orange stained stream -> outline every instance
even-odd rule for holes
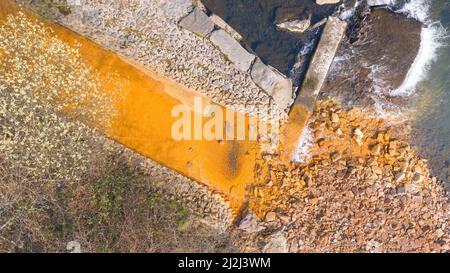
[[[53,30],[56,36],[64,42],[74,46],[76,42],[81,44],[80,52],[84,62],[97,71],[102,78],[106,78],[110,75],[114,75],[114,80],[118,82],[127,82],[126,87],[121,96],[121,100],[117,104],[118,115],[111,120],[112,127],[104,132],[105,134],[120,143],[192,179],[207,185],[213,190],[223,194],[230,202],[231,206],[236,213],[245,202],[248,188],[254,182],[254,167],[256,155],[259,151],[259,147],[256,141],[244,140],[217,141],[197,140],[187,140],[175,141],[171,134],[172,125],[179,117],[171,118],[171,110],[177,105],[182,104],[189,107],[189,113],[193,119],[207,120],[209,119],[192,110],[194,98],[200,94],[176,83],[149,70],[132,63],[118,55],[104,48],[66,28],[51,22],[48,22],[28,12],[29,17],[35,18]],[[0,0],[0,20],[4,20],[8,14],[13,14],[18,11],[18,6],[10,0]],[[242,114],[233,112],[238,116],[245,119],[248,126],[249,118]],[[101,88],[106,92],[111,91],[112,86],[106,85]],[[208,99],[202,96],[203,106],[212,102]],[[224,113],[226,108],[220,106]]]

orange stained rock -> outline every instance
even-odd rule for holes
[[[113,75],[113,82],[109,81],[101,87],[106,92],[110,92],[116,83],[126,83],[120,99],[115,106],[118,112],[116,116],[111,118],[111,124],[110,129],[105,129],[104,133],[111,138],[124,145],[190,178],[207,185],[213,190],[223,194],[230,202],[231,206],[236,213],[246,200],[247,190],[254,180],[254,167],[256,154],[260,151],[256,141],[246,140],[187,140],[175,141],[171,134],[172,124],[180,118],[171,116],[171,112],[174,107],[181,104],[187,106],[192,118],[206,122],[209,118],[193,110],[194,97],[200,97],[204,107],[213,102],[194,91],[180,85],[171,80],[135,64],[60,25],[46,21],[28,12],[28,16],[42,22],[54,31],[57,38],[73,46],[77,43],[81,44],[80,52],[84,62],[97,71],[99,76],[105,79]],[[0,21],[8,15],[18,12],[18,6],[10,0],[1,0],[0,5]],[[246,127],[250,123],[249,118],[240,113],[229,111],[228,112],[246,120]],[[225,113],[226,108],[219,106]],[[103,128],[99,123],[98,128]]]

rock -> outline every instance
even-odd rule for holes
[[[268,212],[265,216],[265,221],[267,222],[271,222],[275,220],[276,220],[276,213],[274,212]]]
[[[253,80],[258,86],[264,90],[274,99],[275,103],[283,109],[285,109],[291,105],[293,101],[293,96],[292,98],[293,90],[292,81],[284,76],[273,68],[264,64],[260,59],[257,59],[254,64],[251,71],[251,76]]]
[[[406,185],[405,183],[405,188],[408,193],[414,193],[412,194],[419,192],[420,190],[420,186],[414,183],[407,183]]]
[[[198,8],[195,8],[191,13],[182,19],[179,23],[180,26],[194,33],[198,34],[202,36],[206,36],[213,31],[214,27],[214,24],[212,20],[202,11]]]
[[[332,113],[331,116],[331,122],[335,123],[339,123],[340,120],[338,114],[334,113]]]
[[[308,29],[310,25],[310,19],[305,19],[307,20],[294,20],[281,23],[277,24],[277,28],[291,32],[302,33]]]
[[[405,180],[406,174],[403,172],[399,172],[395,174],[395,182],[399,182],[403,180],[404,178]]]
[[[358,128],[356,128],[354,132],[355,137],[360,138],[358,139],[362,139],[364,136],[364,135],[360,129]]]
[[[268,240],[267,244],[263,247],[263,252],[266,253],[288,253],[289,249],[288,242],[284,235],[281,231],[280,231],[273,233],[268,239]]]
[[[248,71],[252,63],[255,58],[255,56],[246,51],[240,44],[227,33],[222,29],[215,31],[211,34],[210,39],[213,44],[216,45],[237,68],[242,71]]]
[[[316,0],[316,3],[319,5],[334,4],[336,4],[340,2],[342,0]]]
[[[342,155],[340,153],[336,152],[337,153],[333,153],[331,156],[331,160],[332,162],[336,162],[342,158]]]
[[[353,137],[355,141],[356,141],[359,146],[362,146],[363,142],[362,140],[363,140],[364,135],[360,129],[358,128],[357,127],[354,131],[354,135]]]
[[[378,175],[382,175],[383,174],[383,170],[379,167],[377,166],[373,166],[372,169],[373,172]]]
[[[81,244],[77,241],[71,241],[67,243],[66,249],[72,253],[81,253]]]
[[[308,7],[300,5],[301,6],[289,6],[287,7],[285,6],[277,8],[275,12],[275,24],[279,24],[284,22],[296,20],[305,20],[311,17],[311,11]]]
[[[262,226],[253,214],[249,213],[242,219],[238,227],[238,228],[247,232],[248,233],[255,233],[261,231],[265,229],[266,228]]]
[[[375,145],[374,145],[371,150],[372,155],[379,155],[381,151],[382,147],[383,146],[379,143]]]
[[[371,7],[376,6],[381,6],[386,5],[386,0],[367,0],[367,4]]]
[[[421,174],[417,173],[415,173],[412,179],[412,181],[416,183],[420,183],[423,182],[424,178]]]
[[[344,59],[339,58],[339,63],[334,62],[334,69],[329,73],[328,78],[322,90],[329,90],[320,98],[332,97],[337,99],[347,106],[356,106],[371,110],[373,105],[387,102],[391,105],[398,105],[404,103],[400,96],[393,98],[390,92],[400,87],[404,81],[410,68],[414,62],[420,47],[422,24],[418,21],[400,13],[396,13],[382,8],[374,8],[367,16],[361,6],[361,12],[356,27],[351,29],[349,38],[342,43],[338,52],[338,56],[350,56]],[[375,97],[372,91],[376,91],[377,95]]]
[[[342,135],[343,133],[343,131],[339,128],[337,129],[336,129],[335,133],[338,135]]]
[[[398,195],[402,195],[406,194],[406,188],[403,186],[401,186],[397,188],[396,193]]]
[[[325,18],[321,20],[312,26],[311,29],[313,30],[320,27],[326,23],[327,22],[327,18]]]
[[[388,153],[391,157],[395,157],[397,153],[397,149],[395,144],[394,146],[393,143],[390,143],[388,149]]]

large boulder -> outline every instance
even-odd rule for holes
[[[403,103],[402,98],[392,96],[392,91],[401,86],[418,53],[420,46],[422,23],[401,14],[382,8],[373,8],[368,15],[362,16],[340,47],[333,63],[332,68],[322,89],[321,98],[332,96],[348,106],[359,106],[367,109],[379,102],[383,105],[399,105]]]
[[[248,71],[251,65],[255,58],[255,56],[242,47],[239,42],[232,38],[226,31],[220,29],[213,32],[210,37],[211,42],[220,49],[231,62],[239,69],[244,72]]]

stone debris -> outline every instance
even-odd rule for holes
[[[391,129],[382,118],[368,117],[367,113],[356,109],[346,110],[332,102],[319,102],[310,121],[310,126],[314,132],[314,145],[310,150],[312,161],[302,164],[295,163],[285,164],[281,163],[275,158],[257,162],[260,192],[250,203],[250,208],[262,219],[270,212],[276,212],[276,219],[263,222],[267,230],[282,230],[292,252],[448,252],[450,243],[450,227],[447,222],[450,211],[448,194],[443,183],[430,176],[425,160],[419,158],[403,139],[408,133],[401,124]],[[342,135],[337,134],[330,117],[332,113],[339,113]],[[360,146],[354,140],[355,128],[359,128],[357,135],[365,135]],[[391,145],[396,147],[396,153],[392,155],[380,148]],[[273,240],[272,235],[262,235],[259,239],[268,241]],[[257,245],[247,248],[256,251],[261,248]],[[379,151],[373,152],[376,145],[380,146]],[[271,180],[270,186],[264,181]]]
[[[265,229],[266,228],[262,226],[257,219],[252,213],[248,213],[241,221],[238,227],[242,230],[248,233],[256,233]]]
[[[213,31],[214,27],[214,24],[212,20],[202,11],[198,8],[194,8],[194,10],[188,15],[182,19],[179,23],[180,26],[194,33],[198,34],[202,36],[206,36]]]
[[[266,253],[286,253],[289,251],[289,247],[288,242],[286,238],[283,233],[284,232],[278,231],[269,236],[267,244],[263,247],[263,252]]]

